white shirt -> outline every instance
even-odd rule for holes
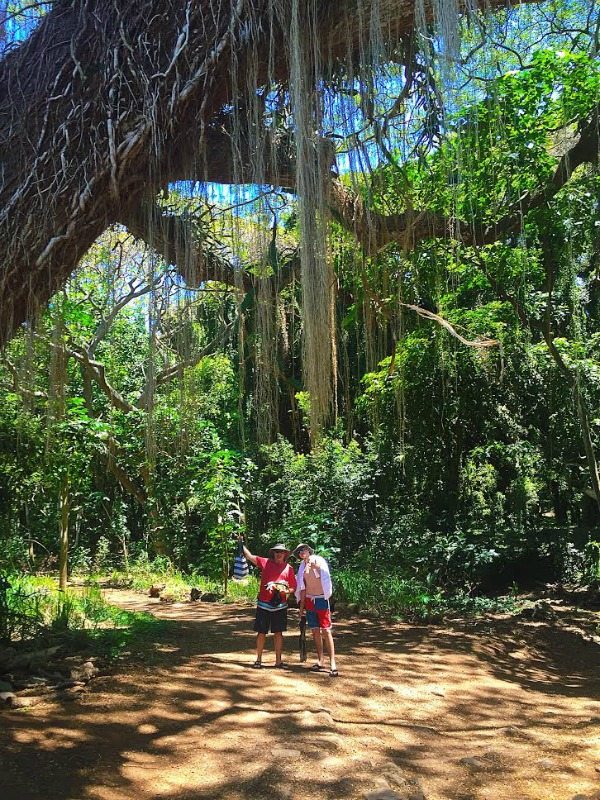
[[[323,589],[323,594],[326,599],[330,599],[332,592],[332,582],[329,567],[326,561],[323,557],[314,554],[309,557],[309,562],[316,565],[320,569],[321,575],[321,581]],[[301,591],[306,589],[304,581],[304,574],[306,563],[304,559],[300,565],[297,577],[297,587],[295,593],[297,600],[300,601]]]

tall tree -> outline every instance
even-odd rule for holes
[[[150,202],[163,185],[178,178],[226,180],[221,137],[212,135],[220,130],[220,116],[227,105],[244,99],[232,82],[251,80],[257,88],[269,79],[288,79],[290,47],[287,28],[292,3],[281,0],[150,0],[125,3],[81,0],[59,0],[18,48],[6,52],[0,63],[0,134],[2,171],[0,177],[0,240],[5,257],[0,278],[0,343],[63,283],[91,244],[110,223],[127,220],[145,200]],[[412,9],[397,4],[355,0],[341,19],[336,0],[309,2],[319,40],[315,44],[328,64],[336,57],[352,57],[360,43],[362,21],[376,7],[382,15],[380,23],[396,39],[413,26]]]

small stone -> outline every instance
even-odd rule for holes
[[[85,688],[85,685],[77,685],[64,690],[60,694],[60,698],[66,701],[70,701],[78,699]]]
[[[539,766],[543,768],[544,769],[552,769],[556,767],[556,764],[552,759],[548,758],[544,758],[539,761],[538,762]]]
[[[491,750],[484,753],[483,756],[486,760],[497,763],[501,763],[502,759],[501,754],[495,751]]]
[[[389,789],[380,789],[370,792],[365,795],[365,800],[404,800],[403,797],[393,790],[388,788]]]
[[[438,696],[445,697],[445,692],[443,688],[439,687],[434,687],[431,689],[431,693]]]
[[[382,768],[382,773],[387,780],[391,783],[400,786],[404,786],[406,782],[406,777],[401,768],[392,762],[391,764],[385,764]]]
[[[508,727],[504,729],[505,734],[511,737],[527,737],[527,734],[523,731],[517,728],[513,727]]]
[[[394,692],[396,691],[396,687],[394,685],[390,684],[383,684],[382,687],[385,691],[390,692]]]
[[[56,687],[57,690],[62,690],[69,689],[76,686],[85,686],[85,681],[78,680],[74,679],[69,680],[65,680],[59,683]]]
[[[274,748],[272,751],[272,756],[277,759],[288,759],[286,760],[296,759],[300,758],[302,754],[299,750],[282,748]]]
[[[81,676],[83,679],[90,680],[97,675],[98,671],[92,661],[87,661],[82,664],[81,669]]]
[[[42,685],[37,685],[23,690],[19,692],[19,697],[34,697],[49,693],[53,691],[53,687],[46,684]]]
[[[0,692],[0,705],[12,706],[17,696],[14,692]]]
[[[471,769],[476,770],[481,770],[485,768],[485,764],[479,759],[475,757],[467,757],[459,759],[459,763]]]
[[[526,660],[530,657],[529,656],[527,652],[523,650],[516,650],[518,651],[513,651],[509,653],[508,652],[509,658],[510,657],[517,660]]]
[[[38,703],[43,699],[39,696],[25,697],[17,696],[12,704],[12,708],[17,709],[22,709],[32,707]]]
[[[14,685],[17,691],[33,689],[37,687],[44,686],[48,684],[48,679],[37,676],[30,676],[25,679],[15,680]]]

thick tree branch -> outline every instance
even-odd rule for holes
[[[107,469],[116,479],[122,488],[137,501],[142,508],[145,508],[148,498],[146,493],[142,487],[133,479],[128,474],[119,464],[117,460],[119,449],[118,443],[112,436],[108,436],[104,443],[105,447],[106,463]]]
[[[582,122],[573,145],[561,158],[551,178],[546,184],[535,191],[524,195],[502,219],[494,225],[487,228],[480,240],[476,234],[473,243],[480,244],[488,244],[498,240],[520,228],[524,216],[534,210],[541,207],[552,199],[566,184],[576,168],[585,163],[597,165],[599,156],[599,127],[600,105],[597,105],[588,120]]]
[[[269,78],[284,85],[289,81],[292,46],[289,35],[289,4],[254,0],[142,0],[138,3],[116,3],[93,0],[60,0],[21,45],[0,59],[0,243],[3,259],[0,269],[0,347],[20,323],[32,315],[63,285],[89,247],[108,226],[134,212],[143,200],[193,166],[202,179],[224,180],[211,139],[224,109],[239,99],[236,87],[244,85],[250,97],[256,88],[246,85],[249,75],[261,87]],[[376,14],[384,46],[391,53],[397,42],[410,36],[416,14],[412,0],[348,0],[340,14],[340,0],[316,0],[314,53],[319,53],[324,72],[364,60],[369,15]],[[425,3],[425,14],[431,16],[431,4]],[[493,0],[492,6],[504,5],[504,0]]]
[[[12,378],[12,387],[15,394],[19,394],[23,398],[29,401],[40,400],[47,400],[48,396],[46,392],[35,390],[23,385],[23,376],[19,374],[19,371],[14,363],[5,355],[2,357],[2,364],[6,367]]]
[[[98,324],[92,339],[86,348],[87,353],[90,358],[93,358],[98,346],[105,338],[121,310],[134,300],[146,295],[153,291],[161,281],[162,276],[158,276],[155,281],[148,283],[144,281],[136,281],[133,279],[128,283],[129,291],[118,300],[111,308],[109,312]]]
[[[432,321],[439,325],[449,332],[453,337],[457,339],[463,344],[469,347],[481,348],[494,347],[499,345],[499,340],[488,338],[469,340],[464,337],[457,331],[455,327],[440,315],[423,308],[417,305],[404,303],[400,303],[401,306],[411,310],[421,317],[429,321]]]
[[[125,413],[131,413],[136,408],[124,398],[110,383],[106,377],[105,365],[91,358],[86,349],[77,346],[72,343],[64,349],[68,355],[78,361],[89,377],[96,383],[113,407]]]
[[[167,264],[174,265],[189,286],[197,287],[208,281],[217,281],[230,286],[238,285],[234,268],[228,260],[203,240],[201,230],[190,215],[164,214],[156,204],[149,201],[139,207],[123,214],[120,221],[134,237],[143,241],[163,258]],[[245,289],[250,289],[250,280],[239,271],[238,274]]]
[[[213,241],[209,243],[201,234],[199,227],[191,215],[164,214],[159,207],[148,203],[141,210],[123,216],[121,222],[132,234],[161,256],[167,264],[174,266],[190,287],[198,287],[210,281],[221,283],[234,289],[241,289],[246,293],[255,291],[257,280],[271,280],[279,290],[288,285],[299,269],[299,260],[297,251],[287,258],[276,274],[270,278],[256,278],[238,266],[234,266],[223,254],[219,253]]]
[[[584,163],[598,164],[599,141],[598,106],[590,118],[582,123],[572,146],[561,158],[548,182],[534,191],[523,196],[508,209],[504,217],[492,225],[485,226],[476,221],[470,222],[447,218],[443,215],[428,209],[385,215],[368,208],[363,199],[331,174],[327,183],[327,202],[332,217],[353,234],[365,252],[372,255],[391,243],[398,243],[410,251],[418,242],[435,237],[454,238],[466,244],[485,245],[502,239],[520,228],[524,215],[550,201],[564,186],[576,168]],[[161,231],[156,238],[157,250],[168,257],[170,263],[183,264],[183,274],[196,271],[200,276],[204,267],[202,257],[198,259],[200,269],[184,264],[187,250],[177,246],[177,242],[189,241],[189,235],[180,229],[187,224],[171,217],[168,222],[156,227]],[[231,150],[227,145],[227,134],[222,130],[212,132],[210,140],[225,184],[234,178]],[[288,171],[280,175],[278,164],[281,159],[276,155],[274,164],[266,162],[264,179],[268,183],[292,189],[294,182],[293,161],[289,161]],[[131,224],[124,219],[124,224],[143,235],[143,220]],[[325,141],[323,146],[329,149],[328,162],[332,162],[333,152],[331,143]],[[188,171],[179,177],[190,180],[198,177]],[[249,154],[242,153],[240,158],[250,160]],[[191,256],[193,263],[195,250],[190,248]],[[149,240],[148,233],[141,237]]]
[[[520,198],[497,223],[485,227],[480,224],[446,219],[443,215],[427,210],[409,212],[393,215],[382,215],[368,208],[360,197],[336,180],[331,180],[328,198],[332,216],[354,235],[367,254],[375,254],[388,244],[395,242],[410,250],[419,242],[433,237],[455,238],[466,244],[482,246],[502,239],[520,228],[524,216],[548,202],[562,189],[578,166],[585,163],[597,164],[599,153],[599,106],[597,106],[590,118],[582,124],[574,144],[561,158],[552,176],[546,184]]]
[[[185,369],[195,366],[206,356],[216,351],[217,348],[223,346],[234,325],[234,321],[230,321],[209,344],[186,359],[181,361],[158,372],[155,376],[153,381],[149,381],[143,389],[134,406],[139,409],[148,410],[150,406],[155,388],[169,382],[179,376],[182,376]]]

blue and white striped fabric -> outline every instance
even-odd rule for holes
[[[249,572],[248,563],[243,553],[243,546],[241,540],[238,544],[238,550],[234,559],[233,570],[233,580],[242,580],[248,577]]]

